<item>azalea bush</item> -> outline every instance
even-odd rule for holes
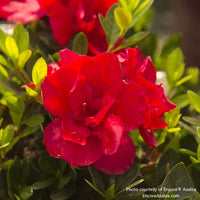
[[[11,30],[0,29],[0,187],[0,199],[34,200],[43,199],[59,200],[98,199],[114,200],[155,199],[185,199],[196,200],[200,199],[200,124],[199,67],[185,66],[183,54],[180,47],[181,41],[181,36],[177,34],[168,38],[162,46],[157,48],[161,38],[150,30],[154,12],[151,6],[154,0],[93,0],[2,0],[0,4],[0,16],[2,24]]]

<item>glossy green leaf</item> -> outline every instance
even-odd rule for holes
[[[22,200],[29,200],[30,198],[33,194],[33,188],[30,186],[23,188],[21,192],[20,191],[20,196]]]
[[[145,1],[140,1],[140,3],[137,7],[132,13],[133,17],[132,19],[133,19],[131,23],[130,27],[134,26],[143,16],[146,12],[151,6],[153,4],[154,0],[143,0]],[[137,5],[137,2],[136,3]]]
[[[171,54],[170,53],[166,61],[166,69],[168,81],[170,85],[174,84],[177,81],[182,77],[185,67],[185,64],[183,62],[183,56],[182,52],[180,48],[176,48]]]
[[[105,191],[105,186],[104,186],[101,174],[101,172],[92,166],[88,166],[88,169],[92,179],[92,181],[95,187],[101,190],[101,191]]]
[[[12,125],[8,125],[3,131],[3,128],[0,132],[0,148],[1,148],[5,147],[9,145],[14,136],[14,130]]]
[[[197,152],[197,157],[200,163],[200,145],[198,145]]]
[[[183,154],[189,155],[190,156],[197,157],[197,154],[194,152],[187,149],[179,149],[179,152]]]
[[[95,186],[89,181],[86,179],[85,178],[86,183],[97,192],[103,197],[105,197],[104,193]]]
[[[64,188],[56,190],[53,191],[50,195],[51,200],[64,200],[68,199],[72,196],[75,191],[75,187],[71,187],[69,188]]]
[[[34,90],[31,88],[27,86],[25,86],[25,89],[26,91],[30,97],[34,97],[38,96],[38,93]]]
[[[169,165],[169,169],[170,169],[179,162],[180,159],[178,153],[172,149],[170,149],[166,151],[161,158],[158,164],[156,171],[156,176],[158,181],[164,180],[162,179],[166,176],[167,170],[167,165]]]
[[[131,167],[131,168],[121,175],[119,175],[115,177],[116,185],[115,190],[118,191],[119,191],[125,188],[129,185],[133,183],[137,177],[139,172],[139,167],[138,163],[135,162]]]
[[[0,78],[4,78],[8,79],[9,75],[6,69],[0,64]]]
[[[33,183],[31,187],[35,190],[38,190],[46,188],[50,186],[55,183],[55,180],[57,179],[53,178],[49,178],[51,179],[41,180],[37,182]]]
[[[24,68],[25,65],[27,61],[28,61],[32,54],[32,51],[30,50],[26,50],[24,51],[21,53],[20,53],[18,58],[17,59],[17,65],[20,69]]]
[[[187,116],[183,116],[182,119],[187,122],[193,125],[197,125],[198,127],[200,124],[200,119]]]
[[[129,47],[135,45],[144,39],[149,35],[149,32],[140,32],[138,33],[137,33],[133,35],[127,39],[123,41],[123,43],[118,46],[114,51],[114,52],[124,48]]]
[[[123,34],[123,31],[128,30],[128,28],[132,21],[132,15],[129,11],[124,8],[119,7],[115,9],[114,12],[114,16],[115,20],[121,31]]]
[[[69,182],[72,178],[72,176],[66,176],[64,177],[63,177],[59,180],[58,187],[60,189],[64,187],[68,182],[69,184]]]
[[[104,19],[103,15],[99,14],[99,19],[103,28],[104,32],[105,32],[108,44],[110,45],[114,43],[119,35],[120,31],[120,30],[114,18],[114,10],[119,6],[116,4],[114,4],[108,11],[105,18]]]
[[[189,105],[190,103],[190,99],[189,99],[187,94],[182,94],[184,95],[179,95],[173,98],[172,101],[179,109],[183,108]]]
[[[1,54],[0,57],[0,64],[1,64],[7,67],[12,68],[12,66],[11,66],[9,62],[8,64],[8,62]]]
[[[15,27],[14,31],[12,37],[13,35],[14,40],[15,39],[19,49],[19,53],[21,53],[26,50],[28,49],[29,43],[29,36],[28,32],[27,32],[22,24],[17,24]]]
[[[34,127],[44,122],[44,118],[42,114],[36,114],[29,117],[30,118],[25,118],[23,122],[23,123],[27,125],[27,126]]]
[[[196,163],[192,164],[188,166],[188,170],[191,176],[194,183],[195,188],[199,189],[200,187],[200,163]]]
[[[106,190],[105,195],[105,199],[107,199],[111,200],[115,199],[115,184],[113,184]]]
[[[7,36],[5,42],[5,46],[7,50],[8,54],[8,55],[12,60],[14,63],[17,58],[19,54],[19,50],[16,42],[14,38],[10,36]]]
[[[191,156],[190,155],[190,159],[193,164],[195,163],[199,163],[200,161],[195,158]]]
[[[165,119],[166,123],[168,124],[168,128],[172,128],[176,126],[177,125],[179,121],[181,116],[179,108],[176,108],[171,111],[167,113],[166,112]]]
[[[125,8],[125,9],[130,11],[131,12],[137,7],[140,2],[140,0],[133,0],[135,1],[131,0],[118,0],[119,3],[121,7]]]
[[[2,49],[2,50],[6,55],[8,53],[5,45],[5,41],[8,35],[9,34],[5,33],[0,29],[0,49]]]
[[[198,84],[199,80],[199,73],[200,75],[199,68],[197,67],[189,67],[187,70],[187,75],[191,75],[193,77],[189,80],[189,84],[196,85]]]
[[[167,56],[176,48],[180,47],[181,43],[181,36],[180,34],[176,34],[172,36],[165,42],[165,43],[162,50],[161,55],[162,57],[166,57]]]
[[[198,95],[194,92],[189,90],[187,93],[189,97],[191,105],[192,105],[195,110],[199,113],[200,113],[200,96]]]
[[[178,195],[180,195],[180,199],[182,199],[186,197],[191,197],[189,198],[194,199],[194,192],[192,192],[184,191],[183,188],[194,188],[194,185],[189,173],[187,170],[186,166],[182,163],[179,163],[173,167],[168,174],[164,181],[162,185],[163,188],[180,188],[180,190],[174,192]],[[165,193],[167,192],[162,192]]]
[[[56,165],[56,160],[50,156],[47,152],[43,152],[40,157],[38,163],[39,161],[39,165],[41,169],[45,172],[49,174],[54,174],[55,176],[57,168]]]
[[[43,81],[47,74],[47,64],[45,60],[41,57],[42,58],[38,59],[33,67],[32,74],[32,78],[33,82],[36,86],[36,91],[39,90],[40,86],[40,85]]]
[[[175,85],[178,87],[186,82],[188,82],[190,79],[191,81],[192,75],[187,75],[189,76],[186,76],[176,82]]]
[[[81,55],[87,55],[88,51],[88,40],[86,35],[82,32],[78,33],[75,37],[73,41],[72,48],[73,51]]]

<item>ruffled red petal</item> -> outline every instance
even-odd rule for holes
[[[71,89],[73,85],[77,75],[77,73],[69,68],[62,68],[54,73],[47,76],[41,85],[42,92],[43,98],[43,104],[47,111],[51,113],[52,115],[62,117],[66,117],[66,116],[71,110],[68,99],[68,93]]]
[[[133,143],[129,136],[125,133],[122,137],[121,140],[120,145],[116,153],[112,155],[106,155],[102,156],[102,158],[93,164],[93,166],[102,171],[108,174],[121,174],[125,172],[126,170],[130,168],[133,163],[135,156],[135,148]]]
[[[125,126],[125,130],[128,131],[134,130],[138,128],[141,123],[145,120],[145,113],[147,105],[146,99],[145,97],[143,88],[140,85],[133,81],[128,81],[130,82],[125,82],[119,91],[119,95],[117,96],[115,105],[113,107],[110,112],[115,114],[119,116],[123,122]]]
[[[87,138],[91,133],[90,129],[82,122],[78,122],[73,119],[72,116],[66,117],[68,118],[63,119],[62,124],[62,136],[64,140],[67,140],[78,144],[85,145],[86,143]]]
[[[94,128],[93,133],[99,137],[102,141],[104,154],[110,155],[115,154],[120,144],[122,136],[124,132],[124,127],[123,123],[120,118],[116,115],[108,115],[104,120],[101,125],[102,126],[98,126],[95,130]]]
[[[90,136],[88,137],[85,145],[82,145],[67,141],[62,138],[62,120],[58,118],[57,118],[47,126],[44,130],[44,139],[43,143],[45,144],[47,150],[50,154],[51,156],[62,159],[66,160],[71,166],[83,166],[92,164],[101,158],[103,152],[102,148],[102,144],[100,140],[99,140],[97,136]]]
[[[157,148],[157,142],[156,138],[153,133],[152,130],[149,129],[144,127],[144,126],[141,125],[139,128],[139,131],[142,137],[146,143],[150,146],[154,148]]]
[[[82,68],[81,73],[87,80],[87,82],[91,88],[95,91],[96,98],[101,97],[104,95],[115,96],[118,91],[120,86],[123,79],[123,72],[122,72],[120,64],[117,58],[114,54],[110,53],[102,53],[86,63]]]

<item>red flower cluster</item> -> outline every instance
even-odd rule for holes
[[[92,165],[104,172],[110,174],[121,174],[132,165],[135,155],[135,150],[134,145],[127,132],[139,128],[141,134],[146,142],[154,148],[156,145],[152,130],[158,128],[162,128],[167,125],[162,119],[164,113],[172,109],[176,106],[167,100],[160,85],[155,85],[156,73],[153,64],[148,56],[143,62],[141,50],[128,48],[117,56],[112,53],[102,53],[95,57],[81,56],[69,50],[65,49],[60,52],[61,58],[58,64],[48,65],[48,74],[41,86],[43,97],[43,104],[46,109],[57,118],[46,127],[44,131],[44,143],[48,151],[52,156],[66,160],[72,166],[79,166]]]
[[[104,17],[108,9],[115,3],[117,3],[117,0],[58,0],[20,0],[16,1],[10,0],[4,0],[0,5],[0,17],[8,20],[9,21],[20,23],[26,23],[34,20],[38,18],[42,17],[47,14],[49,18],[50,23],[53,34],[58,43],[63,46],[67,45],[72,36],[77,32],[81,32],[85,33],[88,39],[88,46],[90,54],[98,54],[101,52],[106,51],[107,47],[106,37],[101,26],[100,22],[98,18],[98,14],[101,13]]]
[[[46,11],[42,9],[37,0],[1,0],[0,3],[0,18],[5,19],[12,22],[20,23],[24,24],[31,21],[35,20],[42,17],[46,15]]]

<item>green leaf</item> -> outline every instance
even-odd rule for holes
[[[121,175],[116,176],[115,181],[116,179],[116,191],[119,191],[125,188],[132,183],[133,183],[133,181],[137,178],[139,171],[139,167],[138,163],[134,162],[134,163],[131,167],[131,168]]]
[[[184,95],[179,95],[173,98],[172,101],[179,109],[183,108],[189,105],[190,103],[190,101],[187,94],[182,94]]]
[[[26,91],[30,97],[34,97],[38,96],[38,93],[34,90],[31,88],[27,86],[25,86],[25,89]]]
[[[189,84],[196,85],[198,84],[199,80],[199,68],[197,67],[189,67],[187,70],[187,75],[191,75],[193,77],[189,80]]]
[[[41,180],[37,182],[33,183],[31,187],[35,190],[38,190],[46,188],[50,186],[55,183],[55,180],[57,179],[53,178],[49,178],[51,179]]]
[[[5,33],[0,29],[0,47],[5,54],[7,54],[8,53],[5,45],[5,41],[8,35],[9,34]]]
[[[34,127],[44,122],[44,118],[42,114],[37,114],[33,115],[31,117],[27,118],[24,119],[23,123],[27,125],[27,126]]]
[[[142,2],[141,0],[139,6],[137,6],[137,7],[132,13],[133,17],[132,15],[133,18],[131,19],[133,19],[131,23],[130,27],[133,27],[143,16],[151,6],[152,5],[154,0],[145,0]],[[134,2],[136,3],[134,6],[138,4],[138,2]]]
[[[183,163],[179,163],[173,167],[168,174],[164,181],[162,185],[163,188],[180,188],[180,190],[174,192],[178,195],[180,195],[180,199],[182,199],[185,197],[189,197],[192,199],[194,199],[194,192],[192,192],[184,191],[183,188],[194,188],[194,185],[189,173],[188,173],[187,169]],[[165,193],[167,192],[163,192],[161,193]]]
[[[30,186],[23,188],[21,192],[20,191],[20,196],[22,200],[26,200],[30,199],[30,198],[33,194],[33,188]]]
[[[183,56],[182,52],[180,48],[176,48],[171,54],[170,53],[166,61],[166,69],[168,81],[170,85],[172,85],[182,77],[185,68],[185,64],[183,62]]]
[[[50,156],[47,152],[43,152],[40,157],[38,163],[39,161],[39,165],[41,169],[45,172],[49,174],[54,174],[55,176],[57,168],[56,165],[56,160]]]
[[[21,53],[19,55],[17,59],[17,65],[20,69],[24,68],[25,65],[27,61],[28,61],[32,54],[32,51],[30,50],[26,50]]]
[[[194,183],[195,188],[198,188],[196,189],[200,188],[200,163],[195,163],[193,164],[192,164],[188,166],[188,170],[191,176]]]
[[[188,82],[190,79],[191,81],[192,75],[187,75],[189,76],[186,76],[176,82],[175,85],[178,87],[186,82]]]
[[[26,182],[28,178],[29,174],[29,159],[20,160],[19,158],[15,157],[15,158],[12,164],[8,169],[7,178],[8,186],[9,190],[9,194],[15,193],[20,191],[19,190],[20,186],[25,185]]]
[[[183,154],[189,155],[190,156],[197,157],[197,154],[192,151],[191,151],[187,149],[179,149],[179,152]]]
[[[14,31],[12,37],[13,35],[14,40],[15,39],[19,49],[19,53],[20,53],[28,49],[29,43],[29,36],[28,32],[27,32],[22,24],[17,24],[15,27]]]
[[[137,7],[140,1],[141,0],[133,0],[135,1],[131,0],[118,0],[119,3],[121,7],[125,8],[125,9],[130,11],[131,12]]]
[[[12,125],[8,125],[3,131],[0,131],[3,133],[0,133],[0,148],[4,147],[9,145],[14,136],[14,130]]]
[[[7,67],[12,68],[12,66],[11,66],[9,62],[8,64],[8,62],[1,54],[0,57],[0,64],[1,64]]]
[[[88,169],[92,179],[92,181],[95,187],[101,190],[101,191],[105,191],[104,184],[102,178],[101,172],[92,166],[88,166]]]
[[[47,74],[47,65],[45,60],[41,57],[42,58],[38,59],[33,67],[32,74],[32,78],[33,82],[36,86],[36,91],[38,91],[40,87],[40,86]]]
[[[195,163],[199,163],[200,161],[195,158],[191,156],[190,155],[190,159],[193,164]]]
[[[200,113],[200,96],[198,95],[194,92],[190,90],[187,92],[187,93],[189,97],[190,101],[191,104],[194,109],[199,113]]]
[[[50,195],[51,200],[64,200],[68,199],[72,196],[75,191],[75,187],[72,187],[68,188],[64,188],[53,191]]]
[[[180,34],[176,34],[174,35],[167,40],[164,45],[161,53],[161,57],[163,57],[167,56],[176,48],[180,47],[181,43],[181,36]]]
[[[179,162],[179,158],[180,159],[178,154],[172,149],[170,149],[166,151],[161,158],[158,164],[158,166],[156,170],[156,176],[159,182],[166,176],[167,171],[167,167],[169,164],[169,169],[170,169]]]
[[[105,199],[111,200],[115,199],[115,184],[113,184],[106,190],[105,195]]]
[[[99,15],[99,19],[101,23],[103,29],[106,35],[107,41],[109,45],[112,45],[116,40],[119,35],[120,31],[120,30],[114,18],[114,10],[119,6],[116,4],[114,4],[108,11],[105,18],[100,14]]]
[[[78,33],[75,37],[73,41],[72,48],[73,51],[81,55],[87,55],[88,51],[88,40],[86,35],[82,32]]]
[[[180,109],[178,108],[176,108],[171,111],[167,113],[166,112],[165,119],[166,123],[168,124],[168,128],[172,128],[176,126],[177,125],[179,121],[181,116],[180,111]]]
[[[69,184],[69,182],[72,178],[72,176],[66,176],[64,177],[63,177],[59,180],[58,187],[60,189],[64,187],[68,182]]]
[[[11,58],[14,63],[17,58],[19,54],[19,50],[16,42],[14,38],[10,36],[7,36],[5,42],[5,46],[7,50],[7,55]]]
[[[198,145],[197,152],[197,157],[200,162],[200,145]]]
[[[195,125],[199,126],[200,124],[200,119],[186,116],[185,116],[181,118],[183,119],[183,120],[193,125]]]
[[[9,77],[9,75],[6,69],[0,64],[0,78],[4,78],[8,79]]]
[[[132,15],[129,11],[124,8],[119,7],[115,9],[114,12],[114,17],[122,33],[127,30],[128,30],[128,28],[132,21]]]
[[[86,183],[97,192],[104,198],[105,196],[103,192],[96,187],[89,181],[86,179],[85,178]]]
[[[132,46],[138,43],[144,39],[149,35],[149,32],[140,32],[138,33],[137,33],[133,35],[127,39],[123,41],[123,43],[118,46],[114,51],[114,52],[127,47]]]

